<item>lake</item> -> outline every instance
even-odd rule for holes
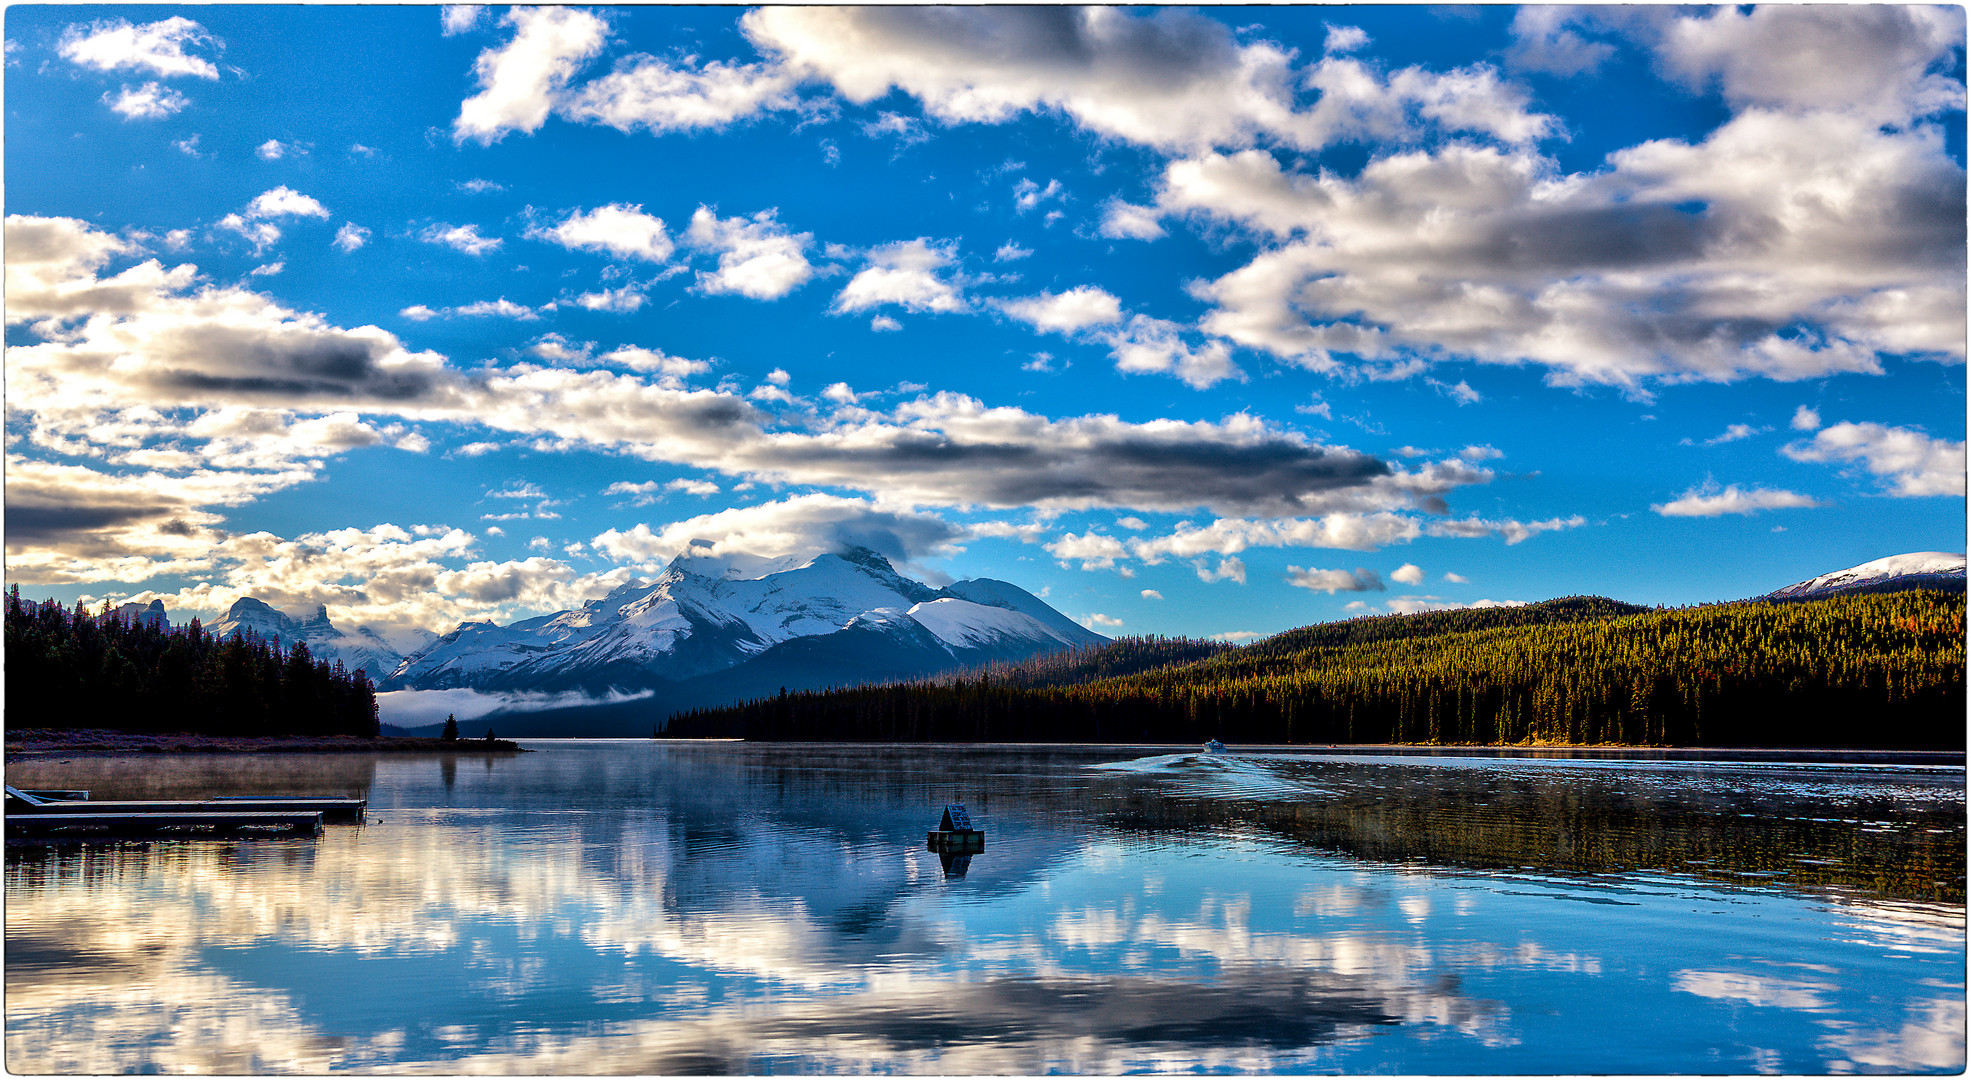
[[[293,793],[367,796],[370,820],[302,840],[163,840],[7,848],[5,1064],[14,1073],[330,1071],[561,1074],[1223,1072],[1529,1073],[1954,1072],[1965,1068],[1964,771],[1960,759],[1689,760],[1289,751],[1209,755],[1173,748],[804,746],[603,740],[527,743],[522,755],[149,756],[9,764],[10,784],[91,789],[97,798]],[[968,865],[923,850],[945,802],[964,802],[987,845]]]

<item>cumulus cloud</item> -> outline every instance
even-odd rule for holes
[[[57,49],[59,55],[77,65],[107,72],[123,70],[146,71],[162,77],[187,76],[217,80],[219,71],[211,61],[187,52],[187,47],[223,48],[223,44],[196,22],[178,15],[153,23],[134,25],[122,18],[66,27]]]
[[[1405,127],[1418,122],[1527,138],[1543,129],[1546,119],[1528,116],[1521,93],[1502,85],[1486,67],[1439,75],[1411,68],[1386,80],[1354,61],[1328,58],[1309,68],[1295,68],[1293,51],[1268,41],[1241,43],[1227,26],[1191,13],[1167,10],[1140,17],[1112,8],[780,8],[753,10],[741,22],[750,40],[789,67],[826,81],[852,103],[870,103],[896,88],[917,98],[928,115],[946,124],[1006,122],[1023,113],[1054,112],[1098,133],[1172,151],[1196,151],[1215,146],[1245,146],[1265,137],[1308,151],[1342,139],[1378,135],[1399,117]],[[1380,127],[1364,124],[1364,99],[1377,93],[1390,101],[1377,105]],[[1311,108],[1300,108],[1299,89],[1310,84],[1323,90]],[[1328,72],[1332,64],[1346,64],[1348,72]]]
[[[1156,208],[1129,203],[1118,199],[1110,202],[1105,206],[1103,218],[1098,231],[1101,236],[1118,239],[1155,240],[1168,234],[1159,221],[1159,214]]]
[[[443,36],[452,36],[469,31],[475,28],[485,8],[479,5],[459,4],[449,4],[441,7],[441,32]]]
[[[1920,431],[1874,423],[1839,423],[1820,430],[1813,438],[1788,444],[1781,450],[1787,457],[1804,462],[1856,464],[1888,483],[1888,493],[1897,496],[1964,495],[1966,491],[1966,444],[1933,438]]]
[[[1790,426],[1795,430],[1804,431],[1813,431],[1820,427],[1821,420],[1819,414],[1814,410],[1802,404],[1796,410],[1790,422]]]
[[[27,445],[95,458],[112,470],[204,469],[209,487],[168,511],[117,519],[124,533],[170,519],[201,523],[175,511],[225,504],[227,483],[260,492],[306,481],[323,457],[359,444],[421,448],[423,439],[400,422],[463,424],[521,436],[540,449],[593,448],[754,481],[844,488],[922,506],[1190,511],[1287,517],[1437,509],[1445,492],[1491,476],[1456,460],[1400,469],[1369,454],[1324,444],[1242,413],[1216,422],[1131,422],[1100,414],[1054,418],[953,394],[926,394],[879,412],[851,394],[817,412],[804,402],[785,420],[760,411],[735,389],[691,390],[681,380],[709,365],[627,345],[597,358],[591,345],[563,342],[554,356],[503,367],[460,369],[436,353],[414,351],[378,326],[345,328],[238,286],[202,285],[195,269],[146,259],[112,273],[115,262],[144,254],[130,242],[73,219],[12,217],[7,220],[7,318],[26,339],[10,347],[6,372],[14,429]],[[1161,550],[1179,557],[1231,549],[1230,543],[1167,541]],[[1337,542],[1354,533],[1336,520],[1318,527]],[[516,315],[522,306],[493,301],[486,313]],[[412,307],[407,318],[439,313]]]
[[[1001,311],[1040,330],[1067,333],[1120,322],[1123,316],[1118,298],[1099,287],[1081,286],[1062,293],[1054,294],[1043,293],[1028,297],[999,301],[995,304]]]
[[[1753,110],[1724,124],[1699,143],[1660,139],[1619,151],[1595,174],[1561,174],[1552,160],[1530,151],[1457,143],[1378,156],[1357,175],[1291,173],[1265,151],[1202,155],[1168,164],[1158,194],[1159,211],[1233,223],[1268,241],[1246,265],[1192,290],[1213,306],[1200,328],[1310,369],[1332,370],[1340,353],[1371,362],[1420,357],[1546,366],[1553,382],[1618,385],[1760,377],[1792,381],[1844,372],[1879,373],[1881,352],[1961,358],[1964,338],[1964,176],[1932,126],[1896,131],[1843,112],[1787,113]]]
[[[149,82],[137,87],[124,86],[113,99],[107,92],[102,98],[111,108],[127,120],[164,119],[189,107],[190,101],[182,92],[164,86],[157,82]]]
[[[1492,520],[1474,516],[1462,519],[1432,522],[1423,530],[1431,536],[1470,538],[1497,536],[1505,540],[1508,545],[1515,545],[1544,532],[1559,531],[1580,527],[1586,524],[1586,519],[1578,514],[1565,518],[1554,518],[1543,521],[1523,522],[1513,519]]]
[[[301,217],[318,218],[327,218],[330,212],[313,198],[295,191],[284,185],[264,192],[254,198],[247,207],[247,216],[257,218]]]
[[[1948,76],[1947,55],[1964,44],[1964,15],[1945,8],[1885,5],[1846,7],[1767,5],[1747,10],[1720,8],[1679,16],[1662,27],[1657,43],[1657,62],[1670,73],[1699,88],[1714,83],[1735,107],[1850,111],[1872,121],[1894,124],[1964,105],[1964,86]]]
[[[655,134],[720,127],[769,111],[807,109],[796,94],[797,74],[774,64],[700,63],[693,56],[676,63],[641,53],[621,60],[610,74],[595,79],[560,101],[559,112],[570,119],[605,125],[627,132],[643,129]]]
[[[831,309],[840,312],[856,312],[893,304],[913,312],[960,312],[969,308],[953,281],[939,275],[956,260],[955,245],[934,246],[926,237],[879,246],[866,254],[866,267],[855,275],[835,298]]]
[[[715,556],[740,553],[770,558],[864,547],[896,560],[907,561],[930,555],[946,554],[966,534],[960,526],[933,515],[868,500],[812,493],[754,506],[734,508],[682,520],[654,530],[644,523],[627,530],[610,529],[590,541],[595,551],[620,563],[656,569],[685,551]]]
[[[605,21],[588,11],[562,7],[514,7],[500,19],[500,25],[514,27],[514,37],[504,45],[483,51],[473,66],[481,91],[463,102],[452,127],[454,140],[461,143],[469,139],[488,146],[512,131],[533,132],[545,122],[559,94],[582,65],[601,51],[609,33]]]
[[[1766,510],[1788,508],[1812,508],[1824,505],[1810,497],[1786,490],[1757,488],[1741,489],[1736,485],[1729,485],[1719,491],[1713,484],[1690,489],[1677,499],[1665,504],[1652,505],[1651,509],[1660,515],[1670,517],[1716,517],[1728,514],[1749,515]]]
[[[417,238],[424,242],[447,247],[474,256],[479,256],[499,248],[503,243],[502,238],[480,236],[477,224],[454,226],[447,223],[436,223],[418,231]]]
[[[1305,569],[1290,565],[1287,569],[1285,580],[1295,587],[1332,594],[1344,591],[1352,592],[1385,591],[1385,585],[1374,571],[1362,567],[1352,571],[1336,569],[1331,570],[1313,568]]]
[[[572,211],[566,219],[551,227],[531,227],[526,234],[529,238],[554,243],[570,250],[582,250],[658,263],[668,259],[675,248],[663,221],[643,212],[641,204],[608,204],[590,211]]]
[[[697,273],[697,289],[710,294],[733,293],[761,300],[778,299],[811,279],[815,271],[803,254],[813,237],[809,233],[789,233],[777,223],[775,210],[764,210],[748,218],[719,219],[709,207],[700,206],[695,213],[685,235],[686,242],[699,249],[718,254],[718,271]]]
[[[1102,628],[1112,628],[1124,625],[1124,620],[1112,617],[1099,612],[1093,612],[1078,621],[1085,627],[1091,630]]]
[[[1421,568],[1415,565],[1406,563],[1390,575],[1391,580],[1404,584],[1415,586],[1421,584],[1424,579],[1424,573]]]
[[[371,234],[371,230],[346,221],[338,230],[332,242],[337,249],[345,253],[353,252],[366,244]]]

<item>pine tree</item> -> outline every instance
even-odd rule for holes
[[[454,716],[449,713],[440,737],[446,741],[457,741],[460,737],[458,724]]]

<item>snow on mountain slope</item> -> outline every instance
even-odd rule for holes
[[[924,667],[924,649],[942,649],[956,665],[982,656],[1013,657],[1106,640],[1083,629],[1023,590],[1002,582],[971,581],[941,591],[898,574],[885,558],[864,548],[809,557],[765,559],[739,554],[710,556],[693,551],[677,557],[656,581],[628,584],[581,608],[501,627],[490,624],[465,624],[402,664],[386,684],[392,688],[421,689],[547,690],[646,687],[735,668],[783,643],[856,631],[845,639],[863,651],[893,649],[914,669]]]
[[[963,648],[986,646],[1005,640],[1055,640],[1062,648],[1074,644],[1028,615],[1004,608],[993,607],[954,597],[944,597],[912,606],[906,613],[947,645]]]
[[[1920,552],[1891,556],[1812,578],[1765,595],[1762,599],[1788,600],[1811,599],[1857,592],[1889,591],[1900,588],[1935,586],[1963,588],[1966,568],[1966,555],[1943,552]]]
[[[297,643],[305,643],[315,660],[340,661],[351,671],[362,670],[375,682],[380,682],[395,671],[404,661],[404,654],[368,627],[360,627],[353,633],[338,630],[330,620],[325,606],[318,606],[314,616],[306,620],[297,620],[255,598],[243,597],[234,603],[225,616],[203,629],[221,640],[247,633],[269,641],[278,640],[288,649]],[[424,634],[423,641],[431,641],[431,635]]]

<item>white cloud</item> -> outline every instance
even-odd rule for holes
[[[1324,52],[1331,54],[1355,51],[1367,45],[1370,39],[1367,33],[1358,26],[1328,24],[1324,45]]]
[[[603,355],[601,359],[627,367],[631,370],[659,375],[660,381],[678,382],[691,376],[709,372],[712,367],[710,362],[671,356],[659,350],[652,350],[634,346],[624,346]]]
[[[190,100],[184,94],[155,82],[149,82],[138,87],[124,86],[113,100],[106,92],[103,99],[111,108],[127,120],[160,119],[176,114],[189,106]]]
[[[1268,636],[1257,632],[1245,631],[1235,631],[1208,635],[1206,640],[1219,641],[1234,644],[1240,644]]]
[[[271,222],[259,221],[249,221],[237,214],[228,214],[218,222],[218,227],[236,233],[254,244],[256,255],[282,238],[282,230]]]
[[[1807,496],[1785,490],[1756,488],[1740,490],[1737,485],[1729,485],[1720,491],[1713,484],[1687,490],[1681,497],[1668,503],[1654,505],[1650,508],[1659,515],[1673,517],[1716,517],[1728,514],[1748,515],[1765,510],[1789,508],[1813,508],[1825,505]]]
[[[606,289],[596,292],[583,293],[576,297],[575,302],[585,309],[615,313],[627,313],[636,311],[645,303],[646,297],[639,286],[628,285],[615,289]]]
[[[366,244],[371,233],[369,229],[356,225],[352,222],[345,222],[338,230],[333,240],[333,245],[339,250],[345,253],[353,252]]]
[[[526,233],[529,238],[554,243],[570,250],[583,250],[659,263],[668,259],[675,248],[662,220],[644,213],[641,204],[619,204],[604,205],[588,212],[576,210],[554,227],[532,227]]]
[[[175,141],[172,145],[181,152],[193,158],[202,157],[197,148],[200,138],[200,134],[194,133],[183,140]]]
[[[1024,214],[1038,207],[1044,202],[1064,198],[1064,191],[1058,180],[1050,179],[1044,187],[1029,178],[1024,178],[1015,185],[1015,208],[1017,213]]]
[[[1805,405],[1801,405],[1797,409],[1790,422],[1790,426],[1795,430],[1804,431],[1814,431],[1820,426],[1821,420],[1817,412]]]
[[[425,227],[416,236],[424,242],[449,247],[472,256],[479,256],[499,248],[504,243],[501,238],[480,236],[477,224],[454,226],[447,223],[438,223]]]
[[[1433,536],[1467,538],[1499,536],[1509,545],[1515,545],[1544,532],[1568,530],[1586,525],[1586,519],[1578,514],[1567,518],[1557,517],[1543,521],[1523,522],[1513,519],[1491,520],[1475,516],[1463,519],[1434,522],[1425,527],[1425,532]]]
[[[1141,598],[1160,601],[1164,599],[1163,595],[1159,591],[1152,589],[1145,589],[1140,592]]]
[[[1466,461],[1477,462],[1500,459],[1505,456],[1504,452],[1487,444],[1467,446],[1459,452],[1459,456]]]
[[[898,320],[892,317],[880,314],[872,318],[870,326],[871,330],[877,332],[889,332],[900,331],[904,325]]]
[[[1122,320],[1123,315],[1118,298],[1096,286],[1081,286],[1058,294],[1041,293],[1030,297],[999,301],[995,304],[1000,310],[1040,330],[1069,334],[1091,327],[1115,324]]]
[[[955,261],[955,245],[935,246],[924,238],[881,245],[866,254],[866,268],[857,273],[835,298],[831,309],[838,312],[857,312],[884,305],[898,305],[912,312],[960,312],[969,308],[954,283],[938,275]]]
[[[480,5],[458,4],[449,4],[441,7],[441,35],[447,37],[467,32],[475,28],[485,8]]]
[[[1117,560],[1126,557],[1127,551],[1122,542],[1112,537],[1091,533],[1079,535],[1070,533],[1042,546],[1065,566],[1071,561],[1079,561],[1081,569],[1087,571],[1112,569]]]
[[[1964,105],[1964,87],[1939,69],[1939,58],[1964,45],[1963,15],[1941,8],[1890,5],[1852,6],[1773,5],[1747,10],[1721,8],[1674,18],[1662,32],[1656,55],[1664,68],[1698,87],[1716,81],[1727,100],[1739,107],[1850,111],[1874,122],[1894,124]]]
[[[1332,594],[1342,592],[1385,591],[1385,585],[1374,571],[1359,567],[1353,572],[1337,569],[1305,569],[1290,565],[1287,569],[1286,581],[1295,587]]]
[[[760,211],[749,219],[737,217],[720,220],[709,207],[699,206],[685,235],[686,242],[699,249],[718,253],[718,271],[697,273],[698,291],[715,294],[734,293],[761,300],[779,299],[808,281],[815,272],[803,254],[812,239],[811,234],[787,232],[775,219],[775,210]]]
[[[287,216],[321,218],[330,217],[329,212],[315,199],[295,191],[284,185],[264,192],[253,199],[247,208],[247,216],[254,218],[274,218]]]
[[[1827,463],[1855,463],[1889,482],[1889,493],[1898,496],[1964,495],[1966,491],[1966,444],[1962,441],[1951,443],[1914,430],[1873,423],[1843,423],[1820,430],[1813,439],[1793,442],[1782,448],[1784,455],[1797,461]]]
[[[772,64],[731,64],[715,61],[698,65],[692,56],[677,64],[641,53],[621,60],[613,72],[594,80],[558,101],[558,112],[571,119],[605,125],[627,132],[643,129],[655,134],[718,128],[766,111],[805,108],[793,92],[798,80],[791,72]]]
[[[1239,224],[1263,238],[1262,251],[1242,267],[1193,289],[1213,307],[1200,329],[1310,368],[1327,371],[1341,352],[1372,362],[1421,357],[1546,366],[1553,382],[1638,387],[1648,382],[1729,381],[1754,376],[1793,381],[1844,372],[1878,373],[1881,352],[1955,358],[1964,354],[1962,170],[1948,155],[1935,127],[1895,132],[1846,114],[1750,111],[1728,122],[1697,144],[1661,139],[1618,151],[1599,172],[1567,175],[1536,153],[1458,143],[1379,156],[1355,176],[1293,174],[1261,150],[1171,162],[1158,195],[1158,209]]]
[[[279,261],[256,267],[249,272],[249,276],[275,276],[284,270],[285,263]]]
[[[1029,257],[1034,253],[1032,249],[1022,247],[1013,241],[1009,240],[995,251],[994,260],[1000,262],[1017,261]]]
[[[1425,575],[1421,568],[1415,565],[1406,563],[1390,575],[1391,580],[1404,584],[1413,586],[1422,584]]]
[[[148,71],[161,77],[184,76],[218,79],[218,68],[207,59],[186,53],[187,46],[223,47],[222,43],[196,22],[178,15],[156,22],[136,26],[123,19],[105,20],[65,28],[57,53],[73,63],[106,72],[122,70]]]
[[[1159,213],[1155,208],[1133,204],[1117,199],[1110,202],[1106,205],[1102,222],[1099,229],[1100,235],[1111,238],[1124,239],[1155,240],[1168,234],[1159,221]]]
[[[256,148],[255,154],[263,160],[272,161],[281,159],[289,148],[277,139],[270,138]]]
[[[1130,317],[1127,323],[1117,330],[1099,335],[1110,346],[1117,370],[1126,373],[1169,373],[1200,391],[1227,379],[1245,380],[1244,374],[1231,359],[1231,350],[1220,340],[1207,340],[1194,347],[1183,336],[1184,328],[1173,322],[1138,314]]]
[[[516,304],[501,297],[495,300],[475,302],[449,309],[449,314],[465,317],[497,317],[524,320],[533,320],[539,317],[535,310],[524,305]]]
[[[1451,572],[1447,572],[1442,575],[1442,580],[1448,583],[1461,584],[1468,584],[1470,579],[1464,576]]]
[[[463,102],[452,127],[455,142],[471,139],[490,146],[511,131],[534,132],[545,122],[558,96],[579,68],[600,52],[608,36],[608,25],[596,15],[579,9],[560,7],[509,8],[499,25],[515,27],[515,36],[505,45],[482,52],[474,64],[481,92]]]
[[[1454,487],[1487,481],[1490,473],[1450,460],[1407,471],[1346,447],[1328,446],[1244,413],[1215,422],[1127,422],[1105,413],[1052,418],[951,393],[920,395],[882,412],[844,402],[819,415],[799,411],[786,420],[762,412],[733,390],[686,390],[659,364],[655,375],[582,366],[518,364],[503,368],[455,368],[437,353],[409,351],[394,335],[374,325],[347,329],[240,287],[198,286],[196,268],[146,261],[106,276],[111,259],[135,254],[131,244],[73,219],[8,218],[7,316],[29,339],[10,346],[6,374],[16,430],[33,445],[91,453],[134,453],[146,439],[183,439],[186,411],[244,408],[311,414],[353,410],[364,416],[469,424],[525,437],[542,449],[594,448],[716,472],[751,482],[814,485],[873,492],[909,505],[1135,510],[1275,515],[1351,513],[1433,505]],[[288,467],[286,442],[255,458],[250,442],[235,453],[240,466]],[[129,446],[104,450],[103,418],[113,414],[130,427]]]
[[[1330,78],[1312,109],[1297,109],[1296,87],[1321,81],[1324,67],[1341,62],[1330,57],[1309,69],[1295,67],[1293,51],[1269,41],[1240,42],[1226,26],[1194,14],[1165,9],[1140,18],[1112,8],[840,8],[772,7],[751,11],[741,22],[750,40],[790,68],[827,80],[849,101],[866,104],[897,88],[917,98],[928,115],[946,124],[1005,122],[1027,112],[1057,112],[1096,132],[1163,149],[1194,152],[1213,146],[1243,146],[1268,137],[1306,151],[1366,132],[1352,122],[1355,104],[1336,116],[1331,99],[1361,99],[1353,80]],[[1391,77],[1387,94],[1421,117],[1431,124],[1523,136],[1540,128],[1545,118],[1528,118],[1518,93],[1499,84],[1488,68],[1474,68],[1439,76],[1410,69]]]
[[[1078,621],[1086,628],[1093,630],[1099,627],[1106,628],[1121,627],[1125,621],[1097,612],[1093,612]]]
[[[950,553],[951,545],[964,536],[962,528],[935,516],[879,502],[814,493],[754,506],[732,508],[679,521],[655,530],[642,523],[626,531],[610,529],[590,541],[596,552],[621,563],[656,569],[689,548],[711,556],[741,553],[768,558],[840,550],[849,546],[863,546],[891,558],[904,560]]]

